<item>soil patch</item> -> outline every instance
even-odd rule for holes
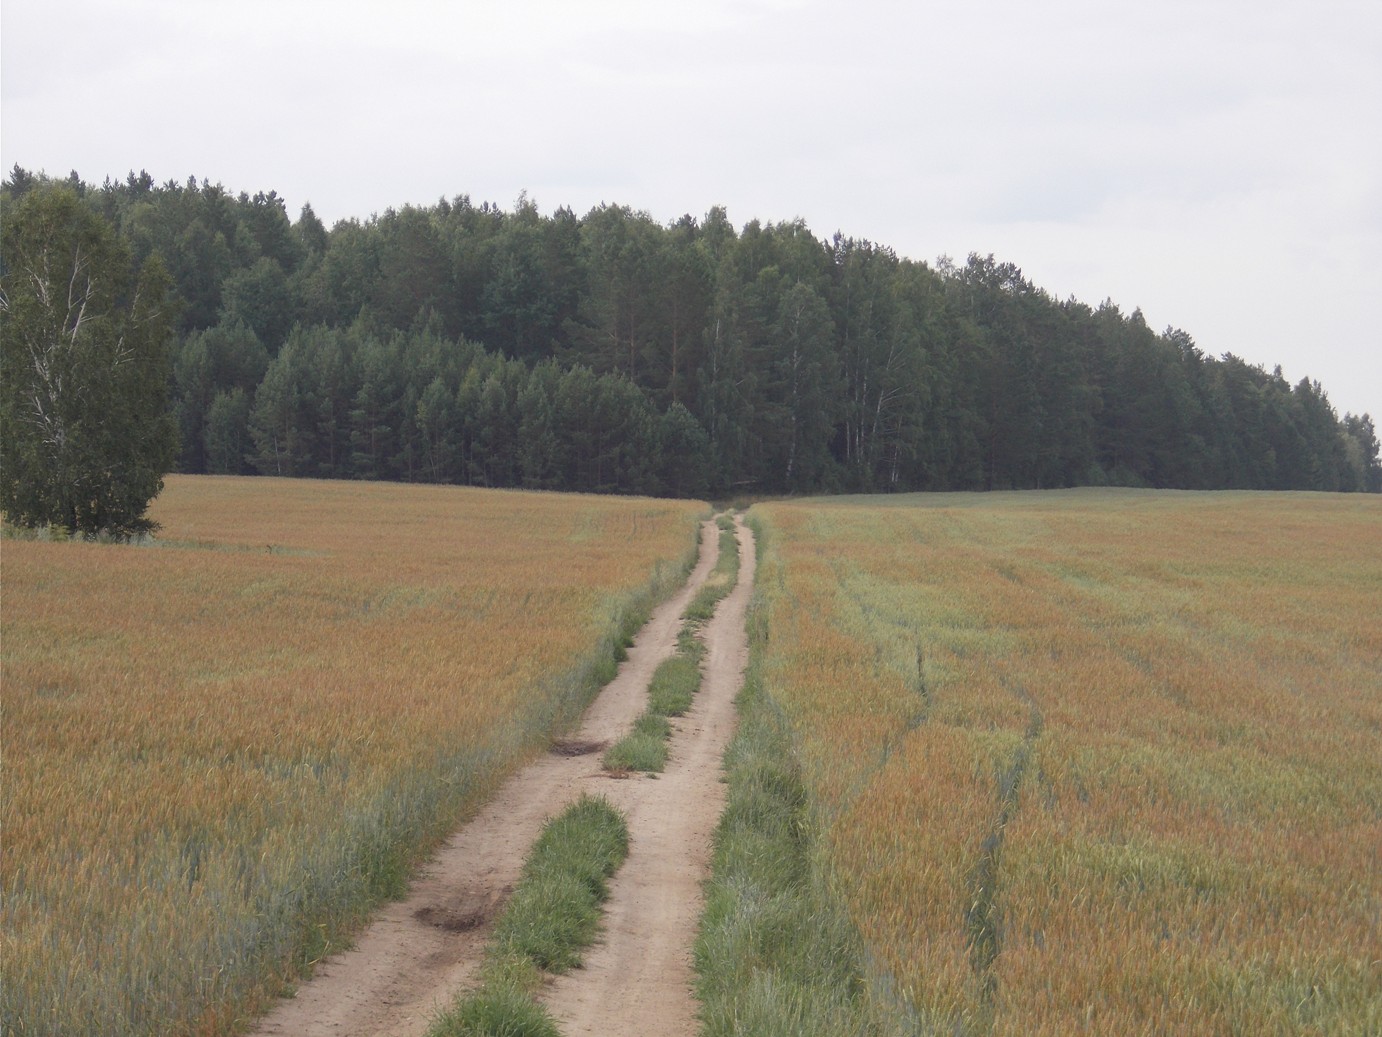
[[[607,741],[555,740],[548,751],[555,755],[565,757],[574,757],[587,755],[605,750],[611,744]]]
[[[488,891],[470,895],[451,905],[428,905],[418,908],[413,916],[422,924],[452,932],[465,932],[483,925],[494,917],[512,890],[508,888],[498,894]]]

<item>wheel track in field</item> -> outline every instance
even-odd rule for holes
[[[981,1012],[990,1013],[999,988],[995,964],[1002,949],[999,899],[1002,881],[1001,861],[1006,829],[1019,808],[1019,791],[1030,767],[1035,745],[1044,728],[1044,718],[1037,703],[1026,690],[1003,679],[1003,685],[1029,709],[1028,726],[1006,769],[999,775],[994,817],[980,848],[980,854],[967,877],[970,904],[965,913],[964,924],[971,966],[977,980]]]
[[[611,780],[601,768],[599,751],[579,751],[617,741],[646,707],[648,685],[655,668],[674,652],[683,612],[714,566],[720,532],[712,519],[703,524],[699,560],[684,588],[652,613],[613,679],[597,696],[570,739],[514,774],[417,874],[405,899],[384,906],[348,951],[323,961],[293,997],[281,1001],[251,1032],[256,1037],[420,1037],[437,1014],[475,982],[494,920],[518,880],[522,865],[544,822],[587,791],[602,793],[629,816],[631,855],[612,882],[602,941],[586,953],[586,967],[553,982],[543,996],[566,1034],[615,1033],[678,1036],[697,1032],[691,957],[700,910],[701,882],[708,873],[711,835],[724,805],[721,761],[735,722],[734,702],[748,657],[743,621],[752,584],[754,558],[750,533],[737,521],[741,561],[739,581],[703,631],[707,646],[702,687],[691,712],[674,723],[668,768],[661,776]]]

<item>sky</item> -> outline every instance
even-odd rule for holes
[[[735,224],[801,219],[823,240],[840,231],[923,261],[990,253],[1054,296],[1141,310],[1152,328],[1186,330],[1203,350],[1320,381],[1337,411],[1382,415],[1382,3],[1341,0],[1047,0],[910,0],[713,0],[677,5],[641,0],[387,0],[0,0],[0,165],[99,182],[146,169],[157,182],[210,179],[235,193],[277,190],[295,219],[307,202],[326,223],[462,195],[510,209],[524,191],[544,211],[624,204],[666,223],[723,205]]]

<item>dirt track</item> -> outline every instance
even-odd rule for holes
[[[723,806],[720,762],[734,723],[733,703],[747,658],[743,619],[753,578],[753,553],[748,531],[740,525],[740,580],[706,628],[705,678],[691,713],[674,723],[669,764],[663,776],[611,780],[600,770],[600,754],[543,756],[513,776],[475,818],[455,834],[416,879],[406,900],[387,905],[349,951],[320,964],[314,977],[263,1019],[253,1034],[301,1037],[410,1037],[423,1034],[434,1015],[468,985],[479,965],[495,913],[501,908],[543,823],[585,791],[603,793],[629,816],[631,854],[613,882],[603,941],[586,954],[586,967],[554,982],[544,996],[565,1034],[687,1035],[696,1033],[690,954],[700,907],[700,883],[708,867],[710,836]],[[593,744],[617,741],[646,706],[646,687],[655,668],[674,651],[681,614],[714,565],[719,530],[709,521],[703,527],[699,561],[684,589],[656,610],[635,641],[617,675],[588,710],[572,741]]]

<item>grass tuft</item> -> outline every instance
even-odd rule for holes
[[[694,696],[700,685],[699,653],[678,654],[667,660],[657,669],[650,683],[649,694],[649,712],[665,717],[682,716],[690,709]]]
[[[664,769],[668,755],[668,740],[670,733],[670,725],[665,717],[646,711],[638,718],[632,731],[607,751],[602,760],[605,769],[612,771],[638,771],[657,774]]]
[[[600,922],[600,905],[608,896],[607,881],[628,855],[628,832],[625,818],[603,798],[585,796],[547,824],[533,847],[518,886],[495,927],[480,988],[464,997],[431,1026],[426,1037],[547,1037],[558,1034],[554,1021],[534,997],[546,973],[562,973],[579,966],[582,950],[594,940]]]
[[[441,1018],[428,1032],[430,1037],[560,1037],[560,1032],[554,1020],[544,1007],[536,1002],[526,987],[507,979],[488,983],[479,991],[462,1001],[458,1007]]]

